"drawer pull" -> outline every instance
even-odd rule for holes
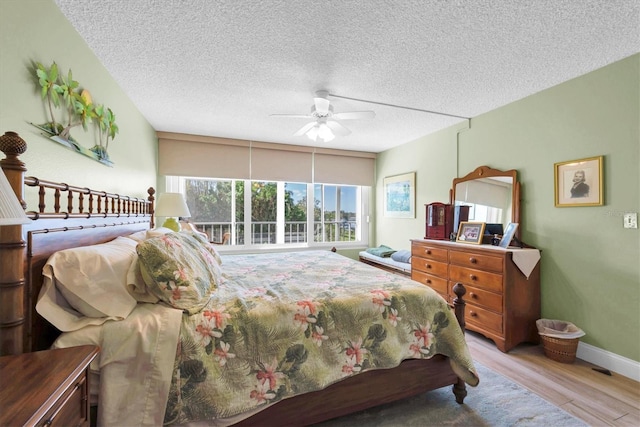
[[[476,276],[472,274],[469,275],[470,279],[474,281],[477,280],[477,276]]]
[[[430,264],[426,264],[425,266],[427,269],[431,269],[432,268]]]
[[[53,423],[56,417],[72,398],[75,392],[83,386],[86,378],[81,378],[79,382],[77,383],[73,389],[50,417],[45,421],[44,426],[51,426]]]
[[[473,311],[469,311],[471,312],[469,313],[471,317],[477,317],[477,313]]]
[[[430,255],[431,255],[431,250],[427,250],[429,249],[425,250],[425,254]]]
[[[433,282],[429,279],[426,279],[425,282],[426,284],[430,284]]]
[[[471,292],[470,292],[469,296],[472,298],[477,299],[477,295],[475,293]]]
[[[477,263],[477,259],[473,257],[472,257],[469,259],[470,263],[475,264]]]

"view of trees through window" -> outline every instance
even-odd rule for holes
[[[357,214],[360,190],[358,186],[347,186],[316,184],[239,180],[219,180],[184,178],[184,192],[191,214],[190,222],[194,223],[199,229],[207,233],[212,240],[220,241],[225,233],[231,233],[231,242],[236,245],[323,242],[354,241],[358,239],[359,220]],[[309,212],[309,193],[312,197],[312,211]],[[245,197],[245,188],[250,188],[250,194]],[[247,236],[246,230],[250,230]]]

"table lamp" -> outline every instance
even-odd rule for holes
[[[180,225],[176,218],[179,217],[190,217],[190,212],[186,203],[184,197],[181,193],[161,193],[159,196],[155,213],[156,217],[167,217],[166,221],[164,222],[162,226],[177,232],[180,231]]]

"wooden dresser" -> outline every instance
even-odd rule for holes
[[[454,285],[459,282],[463,284],[467,291],[465,296],[466,306],[465,310],[466,328],[484,335],[493,340],[501,351],[506,352],[521,342],[540,342],[535,323],[540,317],[540,261],[533,267],[528,278],[514,262],[514,252],[521,252],[517,255],[532,255],[532,251],[540,253],[536,250],[505,249],[489,245],[477,245],[436,240],[417,239],[412,241],[412,279],[429,286],[439,293],[451,304],[455,296],[452,290]]]
[[[43,351],[0,357],[0,377],[2,381],[0,392],[0,426],[89,426],[89,379],[88,372],[91,361],[97,356],[99,348],[94,346],[83,346]]]

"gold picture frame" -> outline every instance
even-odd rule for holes
[[[555,198],[555,207],[601,206],[604,202],[603,185],[603,156],[597,156],[583,159],[554,163],[554,170]]]
[[[481,244],[483,239],[485,224],[484,222],[461,222],[459,226],[458,233],[456,238],[456,242],[476,244]]]
[[[411,172],[403,174],[387,177],[383,179],[384,203],[384,207],[383,211],[385,217],[398,218],[415,218],[415,190],[416,172]]]

